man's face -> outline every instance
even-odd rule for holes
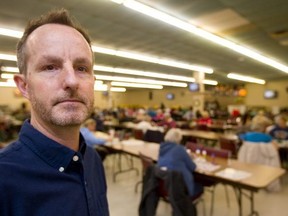
[[[39,122],[45,122],[57,126],[71,126],[80,125],[89,115],[93,109],[94,95],[94,80],[92,60],[92,53],[88,44],[84,38],[79,32],[72,28],[67,26],[56,24],[47,24],[35,30],[28,38],[26,46],[28,55],[27,62],[27,67],[26,84],[27,93],[26,97],[30,100],[32,107],[32,118]]]

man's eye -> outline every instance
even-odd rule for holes
[[[45,65],[45,70],[54,70],[55,68],[55,66],[51,65],[47,65],[46,67]]]
[[[89,70],[85,67],[81,66],[82,67],[78,67],[78,70],[82,72],[87,72]]]

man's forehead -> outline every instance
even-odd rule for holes
[[[81,34],[80,32],[79,32],[75,29],[69,26],[61,24],[49,23],[50,24],[45,24],[41,26],[36,29],[29,35],[28,40],[34,40],[35,38],[39,39],[43,38],[44,39],[52,35],[53,36],[58,36],[63,33],[66,33],[78,35],[84,39],[85,41],[85,39]]]

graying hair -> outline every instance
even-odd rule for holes
[[[176,128],[173,128],[169,130],[166,134],[164,138],[164,141],[169,142],[180,143],[182,139],[182,134],[180,129]]]

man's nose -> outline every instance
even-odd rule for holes
[[[75,70],[72,65],[65,65],[63,69],[62,77],[63,83],[63,85],[64,89],[69,88],[73,89],[77,89],[79,84],[79,81]]]

